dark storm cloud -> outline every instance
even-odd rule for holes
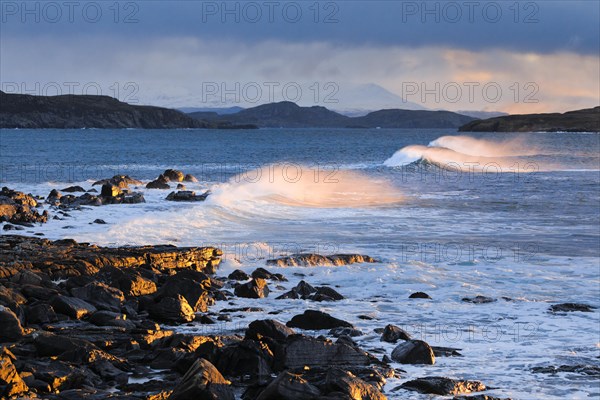
[[[143,1],[123,2],[102,1],[92,2],[64,1],[27,2],[2,0],[1,5],[2,17],[1,36],[33,36],[109,35],[118,44],[118,38],[192,37],[216,41],[223,39],[251,42],[270,40],[293,42],[306,42],[323,41],[342,46],[368,45],[417,47],[434,46],[458,48],[475,51],[492,48],[523,52],[549,53],[559,51],[570,51],[583,54],[598,54],[600,45],[600,1],[320,1],[246,1],[242,2],[204,1]]]

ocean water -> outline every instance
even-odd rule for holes
[[[212,310],[249,305],[262,308],[264,312],[234,314],[232,322],[176,328],[201,333],[229,333],[243,330],[253,319],[274,317],[283,322],[306,309],[320,309],[350,322],[365,333],[355,341],[378,356],[390,355],[394,345],[381,342],[373,329],[393,323],[433,345],[459,348],[463,357],[438,357],[434,366],[393,365],[406,371],[385,386],[389,399],[428,399],[426,395],[391,390],[406,380],[433,375],[480,380],[493,389],[488,394],[517,399],[584,399],[600,397],[599,377],[577,373],[541,374],[530,370],[537,366],[583,365],[600,366],[600,312],[553,314],[547,310],[554,303],[579,302],[600,307],[600,136],[594,133],[460,134],[453,130],[264,129],[245,131],[177,130],[0,130],[0,183],[5,186],[43,196],[51,190],[77,184],[89,189],[95,180],[123,173],[147,182],[169,167],[196,175],[201,182],[185,185],[198,192],[212,190],[205,203],[177,203],[164,201],[169,191],[138,189],[144,193],[147,203],[86,208],[19,233],[44,235],[49,238],[68,238],[110,246],[168,243],[181,246],[215,245],[226,251],[220,273],[225,276],[238,267],[248,272],[265,265],[266,259],[297,252],[337,253],[360,252],[379,259],[381,263],[352,265],[347,267],[267,268],[285,275],[290,282],[269,285],[274,292],[265,300],[236,299],[218,304]],[[333,304],[299,300],[274,300],[302,279],[314,285],[331,285],[347,298]],[[498,299],[491,304],[470,304],[460,299],[480,294]],[[415,291],[426,291],[433,300],[407,299]],[[107,221],[106,225],[91,224],[97,217]]]

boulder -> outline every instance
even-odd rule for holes
[[[386,396],[382,393],[374,386],[357,377],[350,372],[338,368],[334,368],[327,372],[325,383],[329,392],[342,393],[349,398],[353,399],[376,400],[387,400]]]
[[[13,363],[16,359],[14,355],[6,348],[0,348],[0,398],[5,398],[22,395],[30,390],[17,371]]]
[[[204,359],[198,359],[185,374],[177,385],[168,399],[171,400],[188,400],[192,399],[205,400],[234,400],[235,396],[230,386],[230,382],[225,379],[212,363]]]
[[[118,312],[121,310],[121,306],[125,299],[124,293],[120,290],[99,282],[93,282],[79,288],[73,288],[71,292],[73,296],[86,301],[101,310],[108,310]]]
[[[16,341],[21,338],[24,334],[24,332],[19,319],[15,313],[11,310],[3,306],[0,306],[0,342],[9,342]]]
[[[169,181],[176,182],[181,182],[183,181],[185,176],[183,172],[179,170],[172,169],[168,169],[163,172],[162,176],[166,177]]]
[[[116,197],[122,195],[122,189],[117,186],[113,185],[109,183],[107,183],[102,186],[101,191],[101,196],[104,197]]]
[[[229,345],[223,348],[216,361],[216,365],[218,369],[228,376],[249,376],[255,378],[263,379],[269,377],[272,373],[272,366],[274,362],[274,356],[269,346],[254,340],[243,340],[243,341]]]
[[[210,193],[211,192],[207,191],[202,194],[198,195],[197,196],[195,191],[181,190],[183,191],[171,192],[166,198],[166,200],[171,201],[194,202],[199,201],[203,201],[207,198]]]
[[[242,270],[237,269],[228,275],[228,279],[240,281],[244,281],[250,279],[250,276]]]
[[[485,385],[478,381],[459,380],[442,377],[423,377],[403,383],[400,387],[407,390],[416,391],[425,394],[434,394],[444,396],[472,393],[486,390]]]
[[[208,291],[211,287],[211,283],[210,278],[201,272],[195,271],[181,271],[174,275],[168,278],[157,294],[157,299],[164,297],[176,297],[179,293],[183,296],[191,307],[196,312],[207,312],[209,303],[209,295]]]
[[[257,268],[257,269],[253,271],[251,275],[252,275],[253,278],[257,278],[268,279],[278,281],[287,281],[287,279],[281,274],[276,273],[274,274],[263,268]]]
[[[427,293],[421,292],[415,292],[410,295],[409,298],[414,299],[431,299],[431,298]]]
[[[170,189],[170,185],[168,184],[169,180],[161,174],[156,180],[149,182],[146,186],[147,189]]]
[[[254,298],[254,299],[267,297],[270,291],[265,280],[260,278],[256,278],[247,283],[238,285],[234,290],[234,294],[239,297],[250,298]]]
[[[481,304],[494,302],[497,300],[496,299],[489,297],[478,295],[479,296],[471,297],[473,298],[466,297],[462,299],[463,302],[467,302],[477,304]]]
[[[116,175],[111,178],[100,180],[93,183],[92,186],[110,184],[115,186],[119,188],[126,188],[130,185],[138,185],[136,186],[142,185],[142,182],[131,177],[127,175]]]
[[[407,332],[400,328],[394,325],[388,324],[384,329],[381,337],[381,341],[392,343],[396,343],[398,340],[402,340],[406,341],[411,340],[411,336]]]
[[[80,186],[71,186],[60,190],[63,192],[71,193],[78,192],[86,192],[86,190]]]
[[[89,320],[92,324],[99,326],[111,326],[123,328],[127,330],[132,330],[136,328],[136,324],[134,322],[127,320],[126,315],[110,311],[106,311],[98,311],[93,314],[92,315]]]
[[[277,376],[260,394],[255,400],[278,400],[283,399],[306,400],[314,399],[320,396],[321,394],[320,390],[315,386],[311,384],[299,375],[284,371]]]
[[[80,319],[84,317],[97,311],[96,307],[89,303],[83,300],[78,298],[59,295],[54,298],[51,303],[52,306],[56,312],[66,315],[71,318],[76,319]]]
[[[184,323],[193,321],[195,317],[194,311],[183,296],[177,294],[177,297],[164,297],[158,302],[151,305],[149,312],[151,317],[157,320],[172,323]]]
[[[43,303],[33,306],[27,307],[25,312],[27,324],[44,324],[54,322],[58,320],[58,319],[54,310],[50,305]]]
[[[199,182],[199,181],[195,176],[190,174],[186,174],[184,178],[185,183],[186,182],[190,182],[195,183]]]
[[[288,338],[285,350],[284,366],[287,368],[303,368],[304,366],[315,367],[347,366],[356,365],[367,365],[372,361],[367,353],[354,346],[345,343],[337,342],[336,343],[324,338],[317,338],[300,335],[293,335]]]
[[[284,341],[289,336],[295,334],[294,330],[279,322],[271,319],[265,320],[256,320],[249,324],[245,334],[246,339],[260,340],[265,337],[267,337],[279,341]]]
[[[335,337],[340,337],[344,336],[351,337],[356,337],[364,335],[364,333],[363,332],[359,330],[354,328],[340,327],[341,328],[334,328],[329,331],[329,335],[331,335]]]
[[[577,303],[564,303],[560,304],[551,305],[550,310],[552,312],[574,312],[578,311],[583,312],[592,312],[596,308],[587,304]]]
[[[287,327],[298,328],[308,330],[313,330],[330,329],[340,327],[344,327],[353,328],[353,325],[345,321],[336,318],[324,312],[313,310],[306,310],[303,314],[294,316],[291,320],[286,323]]]
[[[419,340],[409,340],[397,346],[393,351],[391,357],[395,361],[404,364],[422,364],[433,365],[435,362],[435,356],[433,350],[430,345],[423,341]]]

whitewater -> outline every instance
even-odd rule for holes
[[[44,225],[12,233],[43,236],[52,239],[67,238],[109,246],[168,244],[180,246],[218,246],[225,252],[219,275],[226,275],[238,268],[250,273],[268,259],[299,252],[368,254],[382,262],[338,267],[266,267],[272,272],[283,273],[290,281],[271,285],[273,292],[267,299],[254,300],[238,298],[216,304],[211,310],[250,306],[264,310],[233,314],[233,320],[210,326],[198,324],[175,328],[183,331],[210,334],[239,333],[252,321],[277,311],[276,319],[284,322],[307,309],[319,309],[352,323],[365,334],[354,338],[362,348],[380,357],[391,352],[394,345],[380,341],[375,329],[393,323],[432,345],[459,348],[462,357],[438,357],[434,366],[391,365],[406,371],[386,384],[385,391],[389,399],[425,399],[429,396],[392,389],[407,380],[428,375],[480,380],[493,388],[488,394],[517,399],[585,399],[600,396],[598,376],[575,373],[544,374],[531,370],[537,366],[583,365],[600,367],[600,312],[550,314],[549,305],[573,301],[600,307],[600,142],[598,134],[556,133],[462,135],[450,130],[295,130],[265,129],[224,133],[217,131],[0,131],[1,185],[42,196],[75,184],[90,190],[93,181],[123,173],[148,182],[168,167],[196,175],[199,183],[185,183],[189,190],[212,192],[204,203],[177,203],[164,200],[169,191],[136,188],[143,193],[147,203],[88,207],[62,215],[45,206],[51,214],[59,216]],[[332,285],[346,299],[330,304],[299,300],[274,300],[303,279],[314,285]],[[494,303],[473,304],[461,300],[479,295],[494,297]],[[431,300],[408,299],[417,290],[430,294]],[[92,223],[99,218],[107,224]]]

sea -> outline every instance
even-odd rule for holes
[[[256,307],[263,311],[232,313],[232,320],[213,325],[191,324],[173,329],[205,335],[241,333],[252,320],[274,318],[284,323],[307,309],[322,310],[354,324],[364,335],[353,338],[361,347],[379,357],[390,356],[395,344],[382,342],[376,330],[392,323],[433,346],[455,347],[462,356],[438,357],[434,366],[391,364],[402,371],[383,388],[389,399],[430,399],[428,395],[394,389],[407,380],[428,376],[480,380],[490,388],[485,394],[511,399],[587,399],[600,397],[600,308],[590,312],[550,313],[550,305],[571,302],[600,307],[600,134],[596,133],[462,133],[452,129],[281,129],[246,130],[0,130],[0,185],[39,196],[77,184],[88,190],[96,180],[124,174],[148,182],[170,167],[194,175],[200,181],[184,185],[198,194],[211,191],[205,202],[184,203],[165,200],[170,190],[131,188],[144,194],[146,203],[82,208],[63,214],[45,204],[51,216],[48,222],[15,233],[56,239],[67,238],[113,247],[136,245],[216,246],[225,251],[218,275],[225,276],[238,268],[250,273],[259,266],[284,275],[289,282],[270,282],[271,293],[267,299],[233,299],[216,303],[211,310],[236,307]],[[378,262],[336,267],[266,267],[266,260],[297,253],[360,253],[376,258]],[[346,298],[335,302],[274,299],[302,280],[315,285],[330,285]],[[536,367],[580,366],[574,372],[540,373]],[[462,300],[480,295],[496,301],[479,304]],[[432,299],[408,299],[411,292],[426,292]],[[328,336],[328,330],[304,333]],[[106,224],[92,223],[101,218]]]

